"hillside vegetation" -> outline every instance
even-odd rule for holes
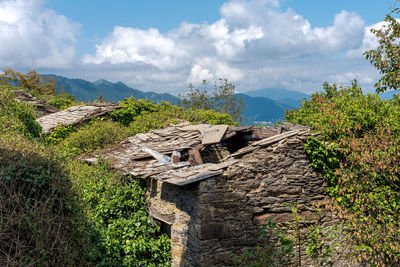
[[[10,83],[16,86],[0,85],[0,258],[0,266],[170,266],[170,240],[148,216],[144,203],[143,183],[133,177],[123,177],[109,168],[106,161],[92,166],[81,162],[76,158],[80,154],[100,149],[118,142],[134,134],[168,126],[183,121],[190,121],[194,123],[205,122],[213,124],[236,124],[228,115],[209,110],[184,110],[167,102],[155,104],[149,101],[129,98],[119,103],[121,108],[113,112],[109,118],[95,119],[81,127],[58,127],[53,133],[46,135],[41,134],[41,127],[35,121],[36,117],[34,107],[30,104],[14,100],[14,89],[24,89],[38,98],[45,99],[62,109],[75,104],[74,98],[66,94],[55,94],[55,87],[45,90],[41,86],[47,83],[39,78],[29,85],[22,84],[23,74],[13,73],[19,75]],[[6,72],[7,76],[14,72]]]
[[[397,95],[391,100],[381,100],[379,96],[375,94],[363,95],[360,87],[355,80],[351,86],[346,87],[324,84],[324,92],[313,94],[309,101],[304,101],[300,109],[287,112],[286,118],[289,122],[311,126],[315,130],[321,132],[322,139],[310,138],[304,146],[314,168],[322,173],[329,187],[328,192],[333,200],[328,206],[342,218],[348,230],[347,242],[351,247],[351,252],[349,256],[361,261],[371,262],[381,265],[387,265],[398,264],[400,259],[400,154],[400,99]]]

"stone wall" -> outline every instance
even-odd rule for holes
[[[190,185],[181,187],[152,180],[148,180],[148,190],[147,194],[149,210],[151,215],[171,225],[171,234],[173,266],[233,266],[232,256],[246,246],[254,246],[258,240],[260,226],[269,218],[276,222],[285,222],[292,218],[291,207],[285,205],[297,203],[300,213],[308,213],[312,208],[312,202],[325,199],[325,188],[322,176],[313,170],[304,152],[304,142],[307,136],[294,136],[268,147],[260,148],[242,157],[239,162],[231,166],[221,175]]]

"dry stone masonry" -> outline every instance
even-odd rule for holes
[[[298,203],[299,213],[308,214],[313,208],[313,202],[325,199],[325,187],[322,177],[312,169],[304,152],[304,143],[308,136],[313,135],[309,129],[300,126],[286,125],[282,127],[262,129],[250,127],[213,126],[209,125],[181,125],[134,136],[109,149],[84,156],[83,160],[93,163],[101,156],[110,160],[112,166],[127,175],[146,180],[147,186],[146,196],[149,213],[171,237],[172,266],[233,266],[232,256],[246,246],[253,246],[257,243],[260,228],[269,218],[276,222],[286,222],[292,219],[291,209],[286,203]]]

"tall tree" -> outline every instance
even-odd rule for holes
[[[29,71],[24,74],[13,70],[8,68],[3,70],[3,74],[0,74],[0,84],[4,84],[8,85],[19,86],[29,90],[30,91],[42,95],[50,95],[55,94],[57,86],[57,82],[55,78],[53,79],[43,77],[34,70]]]
[[[400,24],[399,19],[395,17],[400,12],[399,8],[394,8],[390,13],[386,15],[385,24],[381,29],[371,29],[371,31],[378,39],[379,46],[375,49],[367,51],[364,54],[369,61],[378,69],[382,76],[375,85],[377,94],[378,93],[393,89],[398,90],[400,87]]]
[[[189,92],[184,95],[179,95],[180,101],[179,101],[183,108],[190,109],[204,109],[209,110],[211,109],[222,113],[226,113],[230,115],[234,121],[242,122],[243,118],[243,112],[245,108],[243,97],[238,96],[234,85],[226,79],[220,79],[214,83],[214,90],[210,93],[207,89],[207,81],[203,79],[202,85],[203,89],[195,88],[191,83],[189,86]]]

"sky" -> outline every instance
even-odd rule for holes
[[[174,94],[185,92],[189,84],[200,85],[203,79],[212,82],[220,78],[226,78],[235,85],[238,91],[243,92],[265,88],[282,88],[311,93],[321,89],[324,81],[346,85],[356,77],[366,92],[372,92],[374,83],[379,79],[379,74],[361,53],[377,46],[377,39],[370,33],[370,29],[382,27],[385,16],[393,5],[395,0],[167,0],[46,0],[0,0],[0,69],[11,68],[23,72],[33,69],[41,73],[57,74],[72,78],[80,78],[92,81],[104,79],[114,82],[121,81],[132,87],[145,91],[168,92]]]

